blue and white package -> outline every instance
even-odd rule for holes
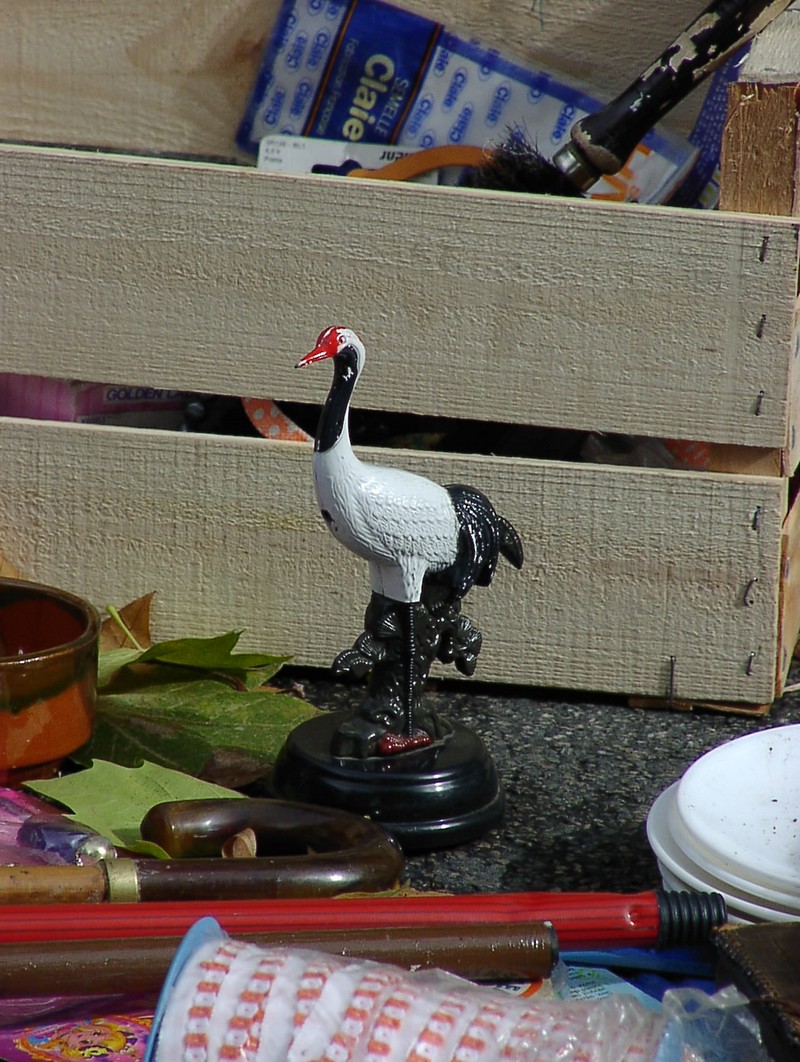
[[[415,97],[442,28],[438,23],[375,0],[284,0],[246,113],[237,137],[240,148],[256,153],[262,136],[272,133],[301,135],[343,140],[394,143],[400,125]]]
[[[550,157],[568,138],[573,123],[600,108],[601,103],[579,86],[549,72],[520,65],[474,41],[466,41],[437,22],[378,0],[284,0],[237,138],[240,148],[255,154],[262,137],[276,133],[354,142],[387,143],[417,150],[449,143],[486,147],[502,142],[512,129],[519,129],[543,156]],[[659,129],[648,133],[620,174],[600,180],[590,191],[595,198],[664,202],[690,169],[698,150],[682,138]]]
[[[722,138],[727,116],[727,97],[729,84],[737,79],[739,68],[751,49],[749,44],[724,62],[715,72],[698,117],[688,139],[698,150],[698,155],[691,172],[670,200],[670,205],[704,209],[714,209],[718,207],[720,191],[720,161]]]

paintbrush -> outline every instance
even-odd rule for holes
[[[485,161],[464,178],[462,184],[471,187],[566,196],[581,196],[603,176],[618,173],[647,132],[711,73],[780,14],[791,0],[715,0],[619,95],[600,110],[579,120],[571,129],[569,141],[549,160],[516,132],[504,143],[487,152]]]

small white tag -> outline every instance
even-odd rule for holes
[[[404,148],[394,145],[344,141],[291,135],[271,134],[260,139],[257,167],[265,171],[291,173],[334,173],[338,170],[345,176],[348,168],[378,169],[417,150],[416,148]],[[435,171],[413,179],[419,183],[438,184],[438,177]]]

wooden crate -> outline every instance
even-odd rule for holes
[[[356,401],[368,408],[710,442],[717,471],[691,472],[439,453],[371,451],[369,457],[485,489],[525,539],[526,567],[499,571],[492,589],[472,592],[464,610],[485,630],[478,679],[722,704],[755,713],[782,691],[800,622],[800,513],[790,505],[790,478],[798,463],[798,220],[784,173],[777,214],[714,213],[264,173],[238,166],[156,158],[156,152],[234,156],[232,140],[277,3],[248,0],[127,5],[76,0],[67,7],[0,0],[0,74],[4,96],[0,152],[0,371],[320,402],[329,382],[325,371],[297,376],[291,367],[325,325],[346,322],[363,334],[370,358]],[[116,605],[155,588],[160,637],[246,628],[241,644],[294,653],[298,664],[324,666],[358,634],[368,595],[366,572],[328,534],[315,509],[307,445],[6,418],[0,421],[0,552],[28,575]],[[697,3],[620,5],[616,15],[594,0],[545,14],[535,5],[427,2],[424,11],[520,54],[584,70],[600,93],[616,90],[695,12]],[[750,135],[772,135],[741,93],[734,114]],[[743,207],[754,181],[738,167],[733,207]],[[91,144],[141,154],[97,153]],[[695,100],[675,120],[689,123]]]

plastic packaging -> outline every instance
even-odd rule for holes
[[[176,429],[182,423],[184,406],[191,396],[188,392],[133,386],[113,385],[83,381],[54,379],[30,375],[0,373],[0,415],[73,422],[149,428]]]
[[[31,815],[20,826],[17,836],[17,843],[25,848],[57,857],[58,862],[81,866],[94,864],[100,861],[116,858],[117,853],[111,841],[89,828],[61,814],[53,812]]]
[[[157,1012],[145,1062],[171,1062],[178,1057],[235,1062],[298,1062],[302,1059],[359,1059],[365,1062],[474,1062],[478,1060],[583,1059],[587,1062],[651,1057],[664,1028],[664,1020],[625,995],[592,1002],[522,999],[492,988],[482,988],[440,971],[411,972],[391,965],[349,959],[311,950],[260,947],[227,938],[213,919],[201,919],[188,934],[167,980]]]
[[[156,1012],[144,1062],[172,1062],[178,1058],[208,1062],[356,1062],[499,1062],[506,1059],[521,1062],[757,1062],[767,1062],[756,1021],[749,1015],[746,998],[732,986],[713,996],[692,989],[667,992],[663,1008],[645,1007],[629,993],[615,993],[600,999],[555,998],[546,991],[532,998],[477,985],[437,970],[411,972],[392,965],[360,961],[312,950],[261,947],[228,938],[212,917],[197,921],[184,939],[169,972]],[[551,979],[566,991],[566,980]]]
[[[359,148],[366,142],[419,150],[446,144],[482,147],[503,142],[511,129],[519,129],[540,153],[550,156],[567,141],[574,121],[599,109],[600,101],[586,88],[548,70],[524,66],[492,49],[458,35],[436,21],[379,0],[328,0],[324,3],[283,0],[236,140],[242,149],[256,155],[261,139],[274,133],[346,141]],[[620,173],[596,182],[589,195],[606,199],[663,202],[673,194],[693,164],[698,149],[660,127],[649,132]]]
[[[676,989],[665,994],[663,1004],[664,1031],[651,1062],[770,1062],[771,1056],[764,1047],[758,1023],[745,996],[731,985],[711,996],[697,989]],[[614,1062],[609,1055],[608,1062]]]

